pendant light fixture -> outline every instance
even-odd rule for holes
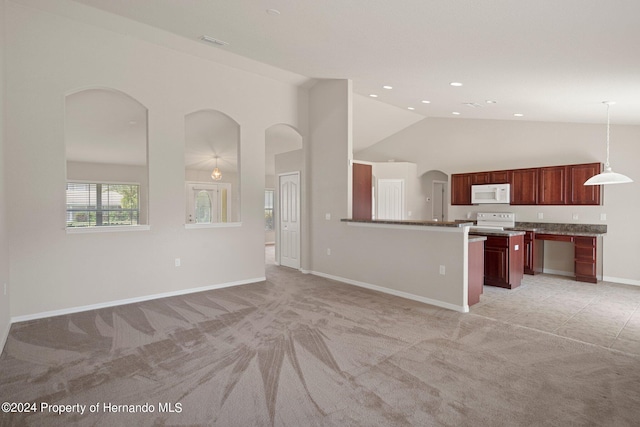
[[[218,156],[216,155],[215,157],[216,161],[216,165],[212,173],[211,174],[211,178],[215,181],[220,181],[222,178],[222,174],[218,167]]]
[[[590,178],[583,185],[600,185],[611,184],[630,183],[634,181],[627,176],[613,172],[609,162],[610,126],[610,121],[609,110],[610,106],[616,102],[606,101],[602,102],[607,105],[607,120],[606,155],[605,171]]]

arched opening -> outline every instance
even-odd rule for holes
[[[76,228],[116,226],[134,226],[148,224],[148,196],[147,109],[133,98],[117,90],[100,88],[80,90],[65,97],[65,143],[67,180],[66,193],[66,225],[68,229]]]
[[[448,175],[441,171],[437,170],[430,170],[420,176],[420,191],[425,201],[423,213],[422,214],[423,218],[428,219],[442,221],[446,221],[448,217],[448,206],[449,202],[448,189]]]
[[[225,114],[215,110],[199,110],[185,116],[185,172],[186,194],[186,224],[201,225],[240,222],[240,165],[239,158],[240,136],[240,127],[238,123]]]
[[[300,269],[301,209],[301,176],[304,160],[302,149],[303,143],[302,135],[294,128],[285,124],[277,124],[268,128],[265,133],[265,227],[266,261]]]

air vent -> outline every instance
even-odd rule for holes
[[[467,102],[469,103],[462,103],[465,105],[469,107],[476,108],[482,107],[482,106],[476,103],[472,102]]]
[[[203,41],[214,44],[220,46],[224,46],[229,45],[229,43],[219,39],[205,35],[204,35],[199,38]]]

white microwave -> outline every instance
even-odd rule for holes
[[[510,184],[486,184],[484,185],[472,185],[471,190],[471,204],[510,204]]]

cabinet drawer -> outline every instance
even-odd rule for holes
[[[592,246],[578,246],[576,243],[575,248],[575,260],[584,260],[588,261],[591,260],[595,260],[596,256],[596,248]]]
[[[485,247],[507,248],[509,247],[509,238],[505,237],[487,236],[487,239],[485,243]]]
[[[575,243],[576,245],[585,246],[591,246],[595,247],[596,245],[596,239],[595,237],[583,236],[575,236]]]
[[[567,242],[573,242],[574,240],[574,236],[567,235],[549,234],[542,234],[539,233],[535,234],[535,239],[544,240],[558,241]]]

